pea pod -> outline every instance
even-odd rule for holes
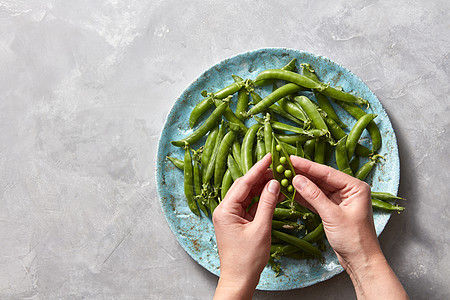
[[[202,175],[202,179],[203,185],[206,189],[209,185],[209,183],[214,173],[214,171],[215,163],[220,144],[222,140],[225,135],[226,127],[224,122],[222,122],[221,126],[220,126],[214,146],[212,154],[207,166],[204,169]]]
[[[193,158],[193,171],[194,183],[195,199],[197,199],[197,202],[198,206],[203,213],[208,217],[209,215],[207,210],[205,206],[201,200],[202,196],[201,172],[200,162],[200,158],[203,154],[203,153],[197,150],[198,151],[194,151]]]
[[[227,163],[228,169],[230,172],[231,176],[234,181],[243,176],[242,172],[238,166],[235,160],[231,154],[229,154],[227,159]]]
[[[281,243],[282,243],[284,242],[279,239],[274,237],[273,236],[271,240],[272,244]]]
[[[291,71],[295,71],[296,69],[296,60],[294,57],[290,62],[281,68],[283,70]]]
[[[260,85],[260,81],[269,79],[270,80],[276,79],[294,83],[298,85],[306,88],[317,89],[323,89],[323,84],[317,82],[299,74],[294,72],[285,70],[277,69],[269,69],[263,71],[259,73],[254,81],[255,85]]]
[[[329,143],[325,143],[325,164],[330,165],[330,161],[334,151],[333,145],[332,147]]]
[[[271,119],[275,121],[274,114],[275,114],[279,115],[299,125],[303,126],[304,122],[296,118],[287,112],[277,104],[272,104],[267,110],[271,115]],[[256,104],[262,101],[262,99],[258,94],[254,92],[250,92],[250,94],[253,100],[253,104]]]
[[[343,129],[333,120],[331,118],[325,117],[324,116],[324,120],[327,125],[330,132],[333,137],[338,140],[342,139],[343,137],[347,135]],[[369,149],[361,145],[362,144],[357,144],[355,151],[356,154],[363,157],[368,157],[374,153]]]
[[[352,172],[352,174],[356,173],[359,168],[360,161],[360,157],[357,155],[356,154],[350,162],[349,161],[350,168]],[[345,153],[346,155],[346,150]]]
[[[250,95],[252,99],[252,101],[253,102],[249,103],[255,105],[262,101],[262,99],[256,92],[252,91],[250,91]]]
[[[291,71],[295,71],[296,69],[296,60],[294,57],[290,62],[281,68],[283,70]],[[258,86],[262,86],[271,84],[272,82],[273,84],[273,80],[263,80],[259,82],[258,81]]]
[[[308,122],[309,118],[305,115],[305,113],[296,103],[292,102],[287,98],[286,97],[281,99],[278,102],[279,106],[287,112],[296,118],[304,122]]]
[[[272,115],[272,120],[276,121],[275,120],[273,117],[273,113],[274,114],[278,115],[286,119],[291,121],[296,124],[302,126],[304,126],[305,123],[292,115],[285,110],[280,106],[276,104],[271,105],[268,110]]]
[[[405,198],[399,197],[389,193],[383,192],[376,192],[372,191],[371,194],[373,199],[374,198],[380,200],[386,201],[397,200],[406,200]]]
[[[292,184],[292,180],[295,175],[295,171],[289,158],[289,155],[282,144],[273,136],[272,143],[272,148],[271,152],[272,156],[272,162],[273,178],[280,182],[280,191],[293,203],[296,191]],[[294,147],[294,151],[296,150]]]
[[[335,111],[327,97],[315,90],[314,89],[314,94],[318,104],[322,110],[342,128],[346,128],[348,126],[344,123],[343,123],[337,115]],[[319,80],[315,72],[309,64],[302,64],[302,75],[303,75],[311,79],[319,82]]]
[[[235,140],[232,147],[232,153],[233,157],[236,162],[237,165],[241,171],[242,173],[243,165],[241,159],[241,146],[238,140]]]
[[[367,125],[367,129],[371,137],[372,141],[372,151],[373,153],[379,149],[381,145],[382,141],[382,139],[380,131],[378,127],[374,121],[372,121]],[[348,103],[340,101],[334,101],[356,119],[358,119],[367,114],[359,107],[351,103]]]
[[[303,216],[304,216],[305,213],[295,210],[286,208],[282,208],[276,207],[274,211],[274,213],[273,218],[278,220],[291,219],[297,219]]]
[[[294,98],[294,99],[301,107],[312,121],[316,128],[318,129],[327,130],[328,132],[328,128],[326,124],[316,107],[313,103],[308,97],[303,96],[299,96]]]
[[[340,140],[338,141],[335,152],[335,156],[337,165],[339,170],[349,175],[353,176],[353,173],[349,164],[348,158],[347,155],[347,150],[346,146],[347,136],[345,136]]]
[[[295,145],[299,142],[302,144],[306,142],[308,140],[312,139],[312,137],[303,135],[301,134],[275,134],[275,135],[279,141],[294,145],[295,143]]]
[[[218,151],[217,157],[215,162],[214,175],[214,186],[217,191],[220,187],[225,171],[226,173],[227,159],[228,155],[231,151],[232,145],[236,137],[236,133],[233,131],[229,131],[224,137],[220,144]]]
[[[185,147],[184,164],[184,191],[187,201],[188,206],[193,213],[199,216],[200,216],[200,213],[194,198],[193,173],[193,169],[192,160],[190,152],[189,147]]]
[[[281,99],[286,96],[302,90],[303,89],[299,86],[293,83],[289,83],[277,89],[266,97],[261,101],[258,103],[247,112],[246,116],[251,116],[265,111],[272,105]]]
[[[395,210],[398,211],[402,211],[406,208],[397,205],[393,205],[389,203],[376,199],[372,198],[371,200],[373,209],[374,208],[378,208],[391,211]]]
[[[328,128],[325,122],[317,109],[310,99],[304,96],[295,97],[295,99],[299,104],[311,120],[316,128],[323,131],[328,133]],[[325,164],[325,154],[326,146],[324,141],[320,139],[316,139],[315,146],[315,150],[314,161],[321,164]]]
[[[303,229],[304,225],[302,225],[294,221],[288,221],[284,220],[282,221],[276,220],[272,220],[272,228],[275,229],[287,229],[287,230],[291,229],[295,229],[299,230]]]
[[[231,186],[233,182],[233,179],[232,179],[230,170],[228,169],[225,173],[222,180],[221,185],[221,200],[223,200],[225,198],[226,194]]]
[[[271,69],[260,72],[255,80],[255,85],[258,85],[258,81],[266,79],[278,79],[287,81],[298,85],[306,88],[310,88],[316,90],[329,97],[343,101],[352,103],[356,103],[362,105],[368,105],[368,101],[366,100],[330,86],[313,80],[299,74],[289,71],[282,70],[278,69]]]
[[[175,166],[176,167],[181,170],[184,170],[184,164],[183,160],[178,159],[173,157],[166,156],[166,158],[170,160]]]
[[[263,127],[260,127],[260,129],[258,133],[257,134],[256,153],[256,161],[258,161],[262,159],[265,156],[266,152],[264,140],[263,134],[264,134],[263,130],[261,133],[261,129],[263,129]]]
[[[308,130],[294,126],[279,122],[274,121],[270,121],[271,123],[272,128],[275,130],[288,131],[307,136],[314,138],[315,137],[320,137],[325,135],[329,132],[328,131],[320,130],[316,129]],[[255,116],[254,118],[258,123],[263,124],[264,124],[264,119]]]
[[[245,135],[242,142],[241,151],[242,170],[244,175],[253,165],[253,146],[256,136],[256,134],[260,126],[259,124],[255,124],[250,127],[250,128]]]
[[[318,241],[323,236],[324,232],[324,229],[322,221],[315,229],[307,234],[303,239],[304,240],[310,243],[314,243]]]
[[[355,177],[359,179],[360,180],[365,180],[365,179],[368,175],[372,169],[375,165],[378,160],[378,159],[382,159],[384,158],[380,155],[375,155],[371,157],[369,161],[362,166],[355,174]]]
[[[322,255],[319,249],[306,241],[283,232],[275,230],[272,229],[272,235],[288,243],[296,246],[302,250],[313,255],[317,257],[322,257]]]
[[[218,205],[217,201],[215,196],[209,196],[207,199],[207,204],[212,216],[215,209]]]
[[[355,151],[358,142],[362,133],[367,126],[377,115],[373,114],[367,114],[363,116],[356,122],[356,123],[350,132],[348,136],[346,144],[348,159],[351,159]]]
[[[281,257],[279,256],[286,256],[293,253],[300,251],[301,251],[301,249],[293,245],[289,244],[273,244],[270,249],[271,257],[278,259]],[[272,237],[272,241],[274,238],[275,237]]]
[[[297,151],[297,148],[296,147],[286,143],[280,141],[279,143],[283,146],[284,150],[286,150],[287,154],[290,155],[296,155]]]
[[[201,157],[201,164],[205,169],[208,164],[214,149],[214,147],[217,137],[219,130],[219,125],[216,125],[210,132],[207,137],[203,150]]]
[[[313,123],[316,128],[321,130],[328,131],[327,125],[317,109],[308,97],[302,96],[294,98],[306,113]],[[325,154],[326,146],[324,141],[320,139],[316,139],[314,146],[314,160],[316,163],[323,164],[325,163]]]
[[[245,84],[245,82],[235,82],[230,85],[207,97],[197,104],[194,108],[190,115],[189,120],[189,124],[192,129],[200,117],[204,113],[209,109],[214,106],[213,98],[219,99],[223,99],[233,94],[241,89]]]
[[[199,140],[219,122],[228,105],[227,103],[223,102],[218,106],[202,125],[190,135],[182,140],[170,142],[175,146],[180,147],[187,145],[191,145]]]
[[[291,244],[286,245],[274,244],[276,245],[271,245],[271,249],[270,250],[271,256],[275,258],[279,258],[281,256],[287,256],[290,254],[295,253],[301,250],[300,248]],[[309,243],[314,243],[320,240],[324,233],[323,223],[320,223],[315,229],[301,239]],[[274,238],[272,238],[273,242]],[[272,228],[274,228],[273,225]],[[305,258],[307,257],[302,257]]]
[[[305,142],[304,146],[303,150],[304,149],[305,156],[309,157],[311,161],[314,157],[315,145],[315,140],[313,139]]]
[[[314,161],[317,163],[324,164],[326,159],[326,144],[323,140],[317,139],[316,138],[314,154],[315,153],[314,157]]]
[[[224,118],[230,122],[230,124],[234,124],[238,126],[241,131],[245,134],[248,129],[245,125],[236,115],[231,109],[229,106],[225,109],[225,110],[223,114]],[[219,106],[223,103],[223,101],[218,99],[214,99],[214,102],[217,108]]]
[[[294,155],[301,157],[301,158],[305,158],[305,154],[300,142],[297,142],[296,145],[296,154]]]
[[[245,119],[243,114],[247,111],[248,107],[249,98],[246,89],[240,89],[238,92],[238,98],[236,106],[236,115],[242,122]],[[244,81],[242,78],[236,75],[232,75],[232,76],[235,81],[236,82],[240,82]]]
[[[272,127],[270,122],[271,116],[268,112],[264,120],[264,140],[266,153],[270,152],[272,148]]]
[[[347,128],[346,124],[342,122],[335,112],[329,101],[327,97],[316,91],[314,93],[317,101],[319,105],[324,111],[326,113],[342,128]]]

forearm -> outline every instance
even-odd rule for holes
[[[402,285],[386,260],[382,253],[363,262],[361,262],[356,265],[349,264],[346,269],[353,283],[358,299],[409,299],[407,294]]]

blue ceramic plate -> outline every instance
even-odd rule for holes
[[[185,199],[183,189],[183,174],[167,160],[165,156],[172,156],[182,159],[184,151],[171,145],[169,141],[181,139],[192,132],[188,125],[188,119],[193,107],[202,99],[201,90],[216,91],[234,82],[230,75],[234,74],[244,78],[254,79],[258,73],[266,69],[279,68],[283,66],[293,58],[297,58],[297,68],[303,63],[309,63],[316,71],[319,78],[324,82],[328,82],[333,86],[341,86],[344,90],[368,100],[371,107],[366,111],[379,115],[375,120],[380,129],[383,140],[379,153],[386,158],[385,162],[377,165],[367,181],[371,184],[374,191],[383,191],[397,194],[400,168],[396,138],[388,116],[376,96],[357,76],[338,64],[324,57],[298,50],[282,48],[265,48],[239,54],[226,59],[211,67],[198,77],[178,98],[167,117],[158,145],[156,179],[162,210],[171,229],[180,244],[190,256],[205,268],[214,274],[219,275],[219,259],[217,251],[214,230],[211,220],[205,217],[199,218],[190,212]],[[286,290],[304,287],[326,280],[343,271],[332,249],[327,245],[323,263],[316,260],[306,260],[300,261],[282,257],[282,272],[277,278],[269,266],[264,269],[257,288],[261,290]],[[381,233],[390,217],[390,213],[375,210],[374,217],[377,234]],[[336,107],[336,111],[343,121],[351,127],[356,121],[340,108]],[[270,92],[271,87],[259,91],[262,98]],[[371,144],[366,131],[362,138],[364,143]],[[194,146],[203,145],[203,140]]]

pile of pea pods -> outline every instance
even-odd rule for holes
[[[292,59],[289,63],[279,69],[268,69],[258,74],[255,80],[245,80],[233,74],[234,83],[214,93],[202,92],[203,99],[195,106],[189,118],[189,124],[191,128],[197,127],[192,134],[178,141],[171,141],[174,146],[183,147],[185,154],[183,160],[172,157],[166,157],[184,173],[184,190],[188,206],[195,215],[211,217],[214,210],[227,193],[233,182],[244,174],[267,153],[271,152],[273,177],[281,183],[281,192],[287,197],[275,209],[272,225],[272,243],[269,263],[278,274],[280,266],[274,261],[282,256],[298,259],[321,258],[321,252],[325,250],[323,225],[318,215],[294,201],[295,193],[292,183],[295,171],[289,159],[289,155],[296,155],[323,164],[328,164],[334,151],[338,170],[364,181],[375,165],[383,161],[383,157],[376,153],[382,142],[380,131],[374,120],[377,116],[373,114],[368,114],[360,107],[369,105],[366,100],[324,83],[320,81],[310,64],[302,64],[300,72],[296,72],[296,60]],[[401,211],[405,208],[391,202],[403,198],[384,192],[372,192],[372,206],[377,209]],[[330,101],[336,103],[357,120],[355,125],[348,131],[347,125],[339,119]],[[272,93],[263,99],[255,92],[255,87],[272,85]],[[359,143],[362,133],[366,128],[371,138],[371,150]],[[206,136],[206,143],[196,150],[190,147]],[[298,93],[302,91],[312,91],[315,101]],[[237,93],[236,109],[233,111],[230,106],[231,98]],[[257,122],[249,128],[244,124],[247,118],[252,118]],[[198,126],[198,119],[212,111],[205,121]],[[360,157],[369,157],[368,162],[360,166]]]

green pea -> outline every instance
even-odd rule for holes
[[[292,185],[289,185],[287,188],[288,192],[291,192],[289,193],[293,192],[294,189]]]
[[[288,178],[292,177],[292,171],[290,170],[285,170],[284,174],[286,178]]]
[[[279,145],[276,145],[276,149],[277,151],[281,151],[282,150],[281,145],[277,144]]]
[[[283,172],[285,169],[283,165],[278,165],[276,169],[277,172],[279,173],[283,173]]]
[[[287,179],[282,179],[281,181],[281,185],[285,187],[287,187],[289,183]]]
[[[282,156],[281,155],[280,159],[279,159],[281,164],[285,164],[287,160],[286,157]]]

